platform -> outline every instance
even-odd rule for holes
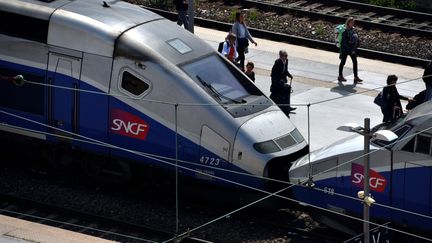
[[[256,84],[266,95],[270,95],[270,73],[274,62],[278,57],[279,50],[283,49],[288,52],[289,65],[288,69],[294,77],[292,84],[293,92],[291,96],[291,103],[298,109],[289,117],[301,132],[305,138],[310,134],[310,144],[311,150],[316,150],[340,139],[351,135],[350,133],[339,131],[336,128],[347,123],[354,122],[362,126],[366,117],[370,118],[372,126],[381,123],[383,117],[380,108],[373,103],[373,99],[386,83],[386,79],[389,74],[395,74],[399,77],[397,87],[400,94],[411,97],[426,88],[421,78],[424,70],[419,67],[413,67],[358,57],[358,75],[364,80],[363,84],[353,85],[352,61],[348,57],[344,70],[344,75],[348,81],[341,83],[337,81],[339,61],[339,53],[325,51],[257,38],[254,38],[259,46],[249,45],[249,52],[246,56],[246,62],[251,61],[255,63]],[[217,49],[218,43],[224,40],[227,33],[199,27],[195,27],[195,34]],[[308,113],[310,114],[309,119],[310,128],[308,132]],[[309,111],[306,107],[311,103]],[[406,103],[402,102],[404,108]]]
[[[27,221],[11,217],[0,215],[0,243],[38,242],[45,243],[92,243],[110,243],[114,242],[95,237],[70,231],[37,223]]]

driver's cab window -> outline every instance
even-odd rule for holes
[[[416,136],[416,143],[415,152],[430,155],[431,153],[431,136],[426,136],[421,134]]]
[[[149,89],[149,84],[148,84],[128,71],[125,71],[122,73],[120,86],[123,90],[136,96],[138,96],[142,95],[145,91]]]
[[[212,55],[213,56],[208,56],[190,63],[188,63],[182,66],[183,70],[194,80],[198,83],[201,84],[206,91],[222,103],[232,103],[241,102],[241,98],[251,95],[261,95],[250,83],[248,86],[240,80],[247,78],[239,76],[237,71],[218,56]]]
[[[432,135],[426,134],[418,134],[409,141],[409,142],[401,149],[405,151],[419,153],[428,155],[432,155]]]

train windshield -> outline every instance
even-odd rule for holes
[[[216,55],[212,55],[191,63],[189,63],[183,66],[183,70],[193,79],[204,87],[205,90],[217,100],[222,103],[244,103],[243,97],[246,97],[252,95],[239,81],[239,79],[233,71],[235,69],[223,62],[220,57]]]

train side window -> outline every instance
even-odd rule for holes
[[[129,72],[125,71],[122,73],[121,87],[122,88],[127,91],[136,96],[138,96],[142,94],[147,90],[149,89],[149,85]]]
[[[431,146],[431,141],[432,137],[423,135],[422,136],[421,134],[416,136],[416,141],[415,152],[419,153],[428,154],[429,156],[430,152]]]
[[[402,149],[403,151],[414,152],[415,137],[411,139]]]

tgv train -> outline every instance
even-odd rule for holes
[[[39,146],[43,149],[56,147],[47,154],[55,156],[56,160],[67,154],[72,156],[77,151],[90,155],[98,155],[105,159],[98,162],[102,170],[118,174],[129,174],[137,163],[171,170],[177,160],[182,175],[216,184],[225,184],[232,180],[263,189],[269,185],[258,177],[262,177],[288,180],[287,175],[290,163],[308,152],[308,145],[300,133],[280,109],[253,84],[242,72],[202,40],[168,20],[137,6],[120,1],[78,0],[0,0],[0,14],[2,21],[0,28],[0,76],[5,77],[23,76],[26,81],[22,87],[0,80],[0,128],[3,137],[32,139],[32,145]],[[79,160],[69,162],[73,167]]]
[[[370,142],[370,194],[376,202],[370,207],[370,216],[373,222],[389,222],[399,225],[428,232],[432,231],[432,101],[428,101],[408,112],[405,117],[390,124],[381,124],[371,129],[371,133],[384,129],[393,131],[398,137],[396,141],[387,142],[373,137]],[[357,197],[357,193],[363,190],[364,140],[363,135],[354,135],[310,154],[310,164],[308,156],[301,158],[294,163],[289,172],[290,181],[295,184],[293,191],[294,197],[307,204],[324,208],[316,211],[319,219],[339,229],[345,229],[350,232],[350,228],[345,227],[351,220],[343,215],[350,215],[362,219],[363,213],[363,204]]]

